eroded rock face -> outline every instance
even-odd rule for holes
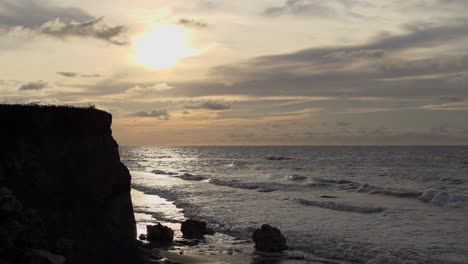
[[[77,263],[92,262],[92,259],[81,260],[82,256],[91,256],[100,247],[111,249],[111,243],[131,245],[136,236],[136,230],[130,193],[130,175],[128,170],[120,161],[117,142],[112,138],[111,125],[112,117],[109,113],[91,108],[51,107],[8,105],[0,105],[0,147],[0,185],[4,185],[11,189],[24,208],[34,208],[44,222],[51,251],[54,252],[64,247],[62,241],[69,241],[73,248],[66,249],[74,255],[66,260],[73,260]],[[14,211],[14,205],[10,204]]]
[[[3,186],[0,190],[0,263],[37,263],[32,261],[30,252],[34,250],[40,250],[44,251],[48,249],[47,234],[42,220],[35,210],[31,209],[27,209],[23,210],[22,204],[17,200],[12,191]]]
[[[174,237],[174,231],[170,228],[166,226],[164,226],[159,223],[157,223],[157,225],[146,225],[147,231],[146,239],[151,242],[172,242]]]
[[[267,224],[263,224],[260,229],[256,229],[253,234],[253,241],[255,242],[255,246],[256,250],[267,252],[274,252],[283,250],[287,249],[286,241],[285,237],[281,234],[280,230]]]

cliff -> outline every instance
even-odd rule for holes
[[[50,106],[20,105],[0,105],[0,185],[5,190],[11,190],[12,195],[21,203],[24,209],[31,208],[40,218],[45,229],[45,242],[41,244],[47,251],[65,256],[68,263],[137,263],[134,255],[136,251],[135,246],[136,228],[130,194],[130,175],[128,170],[120,161],[118,145],[112,136],[111,127],[112,117],[109,113],[92,108],[81,108]],[[27,247],[24,241],[19,241],[18,235],[5,242],[18,252]],[[6,211],[1,216],[1,224],[4,228],[9,224],[18,222]],[[10,256],[18,262],[18,256]]]

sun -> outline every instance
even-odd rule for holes
[[[180,59],[192,56],[197,55],[198,51],[188,45],[188,36],[187,32],[184,28],[171,24],[156,24],[149,30],[134,38],[133,43],[135,47],[135,59],[137,63],[156,69],[163,69],[175,65]]]

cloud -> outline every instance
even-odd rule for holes
[[[23,0],[4,0],[0,2],[0,28],[6,28],[15,35],[33,36],[38,35],[44,35],[56,38],[63,39],[71,37],[85,37],[99,39],[117,45],[124,45],[127,43],[121,39],[122,35],[126,30],[126,27],[122,25],[114,26],[109,26],[103,22],[103,17],[96,18],[80,8],[74,7],[66,7],[53,5],[47,1]]]
[[[350,124],[352,123],[343,121],[339,121],[335,123],[337,124],[335,125],[342,127],[346,127],[352,125]]]
[[[194,27],[203,28],[208,26],[208,24],[200,20],[185,18],[181,18],[176,22],[179,24],[185,26],[189,26]]]
[[[133,116],[140,117],[151,117],[158,118],[162,120],[169,120],[170,116],[170,115],[167,109],[160,109],[158,110],[153,110],[149,112],[144,111],[140,111],[133,114]]]
[[[185,105],[184,107],[188,109],[204,109],[216,111],[226,110],[231,109],[231,106],[228,104],[222,102],[212,101],[207,101],[199,104],[189,105]]]
[[[131,88],[128,89],[124,92],[127,94],[150,94],[159,92],[174,89],[166,83],[154,83],[156,84],[142,85],[136,85]]]
[[[65,77],[69,77],[71,78],[78,77],[79,75],[79,74],[72,72],[58,72],[56,73]]]
[[[80,77],[85,78],[94,78],[101,77],[101,75],[97,74],[81,74],[74,72],[57,72],[57,74],[58,74],[65,77],[72,78]]]
[[[68,23],[62,21],[58,18],[47,22],[38,27],[33,28],[27,27],[17,27],[12,30],[14,35],[19,35],[30,36],[43,35],[59,39],[66,39],[71,37],[92,38],[97,39],[116,45],[127,45],[126,41],[122,40],[122,35],[127,30],[125,26],[121,25],[112,27],[105,24],[102,17],[82,23],[72,21]]]
[[[325,58],[329,58],[341,60],[350,59],[374,58],[380,58],[384,57],[385,53],[385,51],[381,49],[360,49],[362,50],[341,51],[337,51],[324,55]]]
[[[443,102],[463,102],[464,100],[465,99],[461,97],[451,96],[443,96],[445,97],[440,97],[439,100]]]
[[[80,77],[85,78],[97,78],[102,76],[99,74],[81,74]]]
[[[76,7],[56,6],[45,0],[38,1],[30,0],[2,0],[0,3],[0,27],[10,28],[12,27],[21,26],[31,28],[37,27],[53,19],[58,18],[67,23],[74,21],[85,21],[90,20],[94,17],[82,9]]]
[[[21,82],[14,80],[0,80],[0,86],[8,86],[17,85],[21,83]]]
[[[35,81],[37,82],[32,82],[26,83],[20,86],[19,89],[21,91],[37,90],[41,90],[47,87],[48,83],[43,81]]]
[[[250,60],[228,65],[223,65],[213,68],[212,74],[219,80],[228,80],[229,85],[212,81],[173,84],[176,88],[167,94],[183,94],[187,96],[223,96],[227,95],[264,96],[322,96],[341,97],[362,96],[404,98],[412,97],[441,97],[449,94],[468,95],[468,90],[458,83],[449,82],[457,72],[468,72],[468,52],[460,48],[468,40],[468,27],[464,27],[464,22],[419,29],[399,35],[379,37],[372,41],[361,45],[312,48],[300,50],[295,52],[257,57]],[[423,50],[416,56],[407,56],[415,49]],[[452,50],[459,50],[459,54],[454,54]],[[438,52],[431,51],[438,48]]]
[[[304,15],[310,15],[310,14],[322,16],[326,16],[335,13],[334,9],[330,8],[330,7],[323,4],[324,3],[319,1],[303,0],[286,0],[284,4],[280,6],[275,6],[266,8],[263,12],[264,15],[269,16],[280,16],[285,14]]]

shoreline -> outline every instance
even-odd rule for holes
[[[137,237],[141,234],[146,234],[146,225],[160,223],[173,229],[175,234],[173,243],[151,243],[138,239],[138,243],[146,252],[151,254],[151,249],[158,250],[160,257],[181,263],[223,263],[227,264],[242,263],[250,263],[252,259],[252,255],[242,252],[252,247],[251,254],[253,251],[253,241],[246,241],[221,233],[216,233],[213,235],[207,235],[203,240],[189,239],[183,238],[180,229],[180,225],[183,221],[188,219],[183,214],[183,210],[176,207],[173,202],[154,194],[146,194],[136,189],[132,188],[131,192],[134,205],[137,229]],[[139,209],[145,207],[147,211],[143,212]],[[168,215],[174,218],[168,219]],[[151,202],[151,206],[147,205]]]

